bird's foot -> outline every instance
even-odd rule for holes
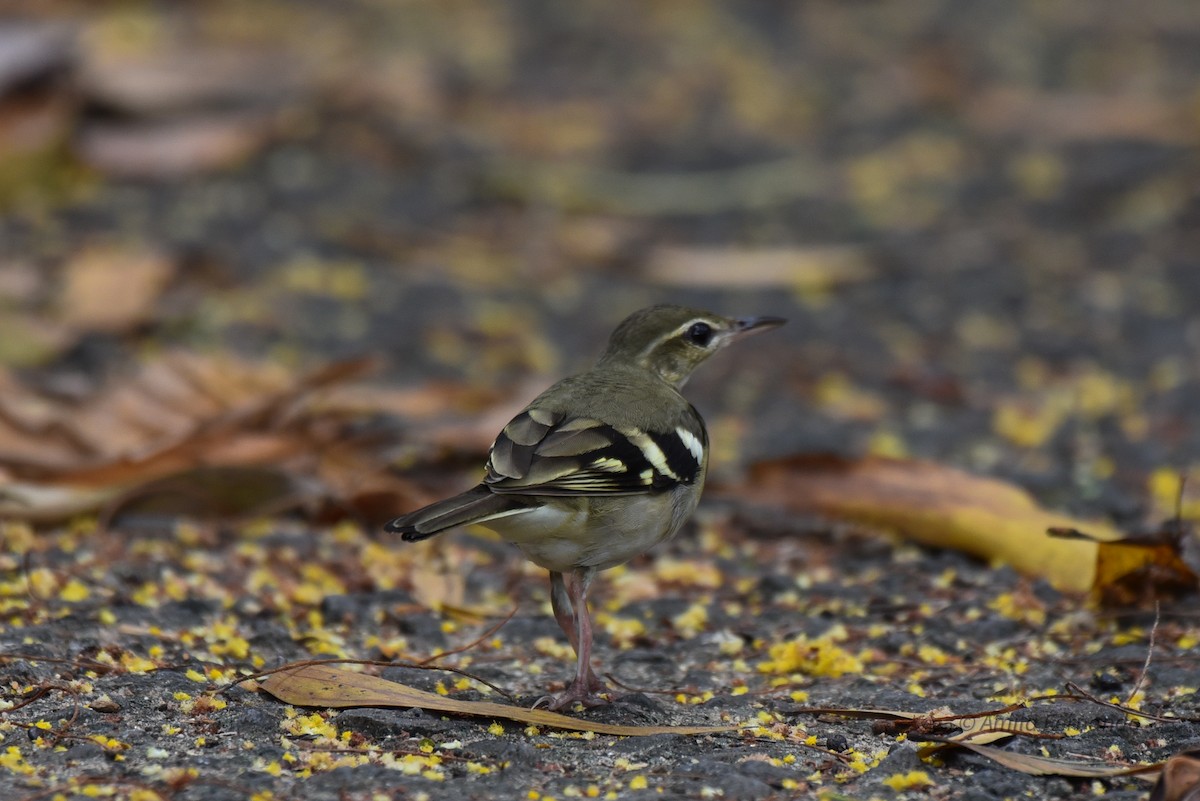
[[[587,679],[583,681],[577,679],[570,684],[565,691],[557,695],[547,695],[535,702],[532,708],[543,707],[551,711],[560,711],[572,707],[576,702],[586,707],[596,707],[611,703],[619,696],[594,674],[589,672]]]

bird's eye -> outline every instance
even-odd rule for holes
[[[701,347],[707,347],[712,338],[713,332],[711,326],[703,322],[696,322],[689,327],[686,335],[688,340]]]

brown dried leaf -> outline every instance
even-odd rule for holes
[[[142,484],[124,494],[106,507],[106,515],[109,520],[128,515],[186,516],[195,519],[224,519],[257,517],[275,514],[310,504],[318,494],[318,488],[287,471],[271,466],[235,466],[198,467]]]
[[[125,331],[147,322],[153,318],[157,301],[175,273],[177,264],[163,253],[149,250],[131,250],[116,248],[92,248],[83,251],[70,260],[65,267],[63,289],[59,304],[59,312],[64,323],[82,329],[115,332]]]
[[[272,133],[272,123],[269,117],[259,113],[213,113],[155,122],[137,123],[92,123],[81,132],[77,145],[79,156],[92,167],[110,175],[137,178],[174,178],[225,169],[238,165],[266,145]]]
[[[1174,543],[1147,544],[1115,542],[1100,544],[1097,557],[1096,589],[1110,604],[1131,604],[1159,589],[1182,589],[1195,588],[1200,581],[1193,568],[1182,559],[1178,545]]]
[[[0,398],[0,497],[16,516],[43,520],[56,509],[74,508],[92,498],[103,498],[189,470],[261,466],[277,469],[294,462],[310,464],[331,440],[338,440],[340,416],[333,410],[311,411],[306,406],[315,390],[356,377],[374,365],[369,359],[340,362],[295,379],[281,368],[224,357],[207,358],[175,352],[142,368],[138,373],[78,403],[43,397],[9,381]],[[278,492],[271,491],[266,500],[278,500]],[[0,373],[0,388],[7,378]]]
[[[1019,88],[999,87],[977,94],[967,110],[967,118],[973,126],[990,134],[1011,133],[1036,136],[1055,141],[1091,141],[1117,139],[1128,139],[1181,144],[1193,141],[1194,129],[1191,110],[1186,103],[1170,103],[1141,94],[1105,95],[1074,93],[1038,93]]]
[[[1196,533],[1191,525],[1150,535],[1132,536],[1118,541],[1098,543],[1095,591],[1104,602],[1113,605],[1130,605],[1149,597],[1176,589],[1187,591],[1196,588],[1200,581],[1200,566],[1194,556]],[[1089,535],[1074,529],[1053,528],[1049,530],[1052,536],[1073,539],[1092,540]]]
[[[651,253],[647,267],[648,279],[670,285],[720,287],[776,287],[812,291],[825,290],[841,284],[868,280],[875,272],[863,248],[844,246],[797,248],[762,248],[758,249],[662,246]]]
[[[66,486],[48,486],[19,482],[9,482],[0,471],[0,518],[8,520],[21,520],[36,523],[50,523],[68,519],[99,508],[114,498],[120,491],[119,487],[93,488]]]
[[[529,709],[491,702],[459,700],[422,691],[377,677],[325,665],[309,664],[278,671],[257,682],[261,688],[284,703],[324,708],[376,707],[418,708],[432,711],[509,720],[553,728],[619,736],[646,736],[658,734],[698,735],[734,731],[736,726],[626,726],[587,721],[543,710]]]
[[[897,721],[897,727],[909,733],[909,737],[918,739],[932,727],[957,726],[962,731],[943,740],[948,744],[967,740],[984,743],[1018,735],[1043,736],[1032,722],[1011,720],[1007,715],[1015,706],[984,714],[956,715],[946,707],[924,712],[862,708],[818,707],[798,709],[794,711],[817,715],[834,715],[847,718]],[[947,746],[938,746],[921,750],[922,758]]]
[[[80,79],[82,91],[93,101],[136,115],[159,115],[203,107],[226,106],[251,102],[278,102],[280,97],[297,88],[302,81],[301,64],[280,54],[247,48],[221,47],[199,47],[191,42],[173,42],[155,52],[143,53],[118,52],[95,47],[87,54]]]
[[[1176,754],[1169,758],[1163,767],[1162,773],[1151,794],[1150,801],[1197,801],[1200,797],[1200,749],[1194,749]]]
[[[1093,590],[1097,574],[1098,542],[1055,538],[1046,533],[1052,527],[1086,529],[1095,540],[1114,541],[1123,535],[1106,523],[1077,521],[1041,508],[1027,492],[1006,482],[974,475],[935,463],[876,457],[853,461],[831,456],[798,456],[760,463],[752,468],[747,482],[736,490],[738,498],[784,507],[795,512],[820,515],[888,529],[926,545],[955,548],[988,560],[1006,563],[1026,574],[1042,576],[1062,590],[1080,592]]]
[[[1004,766],[1023,773],[1036,776],[1049,775],[1083,778],[1106,778],[1151,772],[1159,769],[1160,765],[1113,766],[1108,764],[1051,758],[1007,751],[1003,749],[967,741],[955,742],[958,747],[965,748]]]
[[[1042,734],[1033,722],[1012,720],[1004,717],[988,716],[983,718],[975,717],[958,719],[953,721],[962,728],[961,733],[948,739],[958,742],[968,740],[977,743],[986,743],[1016,735],[1035,736]]]
[[[910,722],[924,720],[943,720],[943,716],[952,716],[950,710],[945,707],[925,712],[913,712],[902,710],[895,710],[868,708],[842,707],[803,707],[792,710],[796,713],[801,713],[813,715],[833,715],[853,719],[889,720]]]

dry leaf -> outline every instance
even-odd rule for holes
[[[1157,770],[1161,765],[1112,766],[1101,762],[1085,762],[1045,757],[1007,751],[1003,749],[974,743],[969,741],[955,742],[955,744],[994,761],[1004,766],[1023,773],[1036,776],[1049,775],[1083,778],[1106,778],[1151,772]]]
[[[59,312],[64,323],[81,329],[114,332],[126,331],[153,319],[157,301],[175,273],[176,264],[161,252],[112,248],[92,248],[79,253],[68,262],[65,268],[63,292],[59,303]]]
[[[292,705],[329,708],[372,707],[420,708],[431,711],[511,720],[545,727],[619,736],[645,736],[659,734],[697,735],[733,731],[736,726],[626,726],[587,721],[543,710],[528,709],[493,702],[461,700],[422,691],[377,677],[325,665],[309,664],[278,671],[258,681],[261,688],[281,701]]]
[[[956,548],[985,559],[1009,564],[1022,573],[1044,577],[1062,591],[1085,592],[1093,589],[1097,575],[1098,542],[1050,537],[1046,530],[1057,527],[1086,530],[1094,540],[1112,541],[1123,535],[1106,523],[1078,521],[1041,508],[1027,492],[1003,481],[981,477],[935,463],[876,457],[854,461],[831,456],[799,456],[759,463],[752,468],[746,484],[729,492],[749,501],[780,506],[798,513],[813,514],[884,528],[929,546]]]
[[[999,87],[977,94],[967,110],[966,117],[973,126],[990,134],[1014,133],[1024,136],[1035,135],[1054,141],[1089,141],[1125,139],[1177,144],[1191,142],[1194,134],[1191,112],[1186,103],[1170,103],[1143,94],[1105,95],[1074,93],[1036,93],[1023,89]]]
[[[948,739],[955,741],[962,741],[969,740],[976,743],[985,743],[1016,735],[1033,736],[1041,734],[1034,723],[1030,721],[1018,721],[995,716],[956,719],[954,722],[962,728],[961,733]]]
[[[1162,773],[1151,794],[1150,801],[1200,801],[1200,748],[1176,754],[1169,758],[1163,767]]]
[[[726,248],[664,246],[651,252],[647,269],[648,279],[659,283],[692,287],[777,287],[798,290],[824,290],[841,284],[862,281],[871,278],[874,273],[866,252],[862,248],[845,246],[743,249]]]
[[[91,166],[110,175],[137,178],[174,178],[228,168],[238,165],[266,145],[272,133],[272,121],[264,114],[247,112],[212,113],[150,123],[92,123],[80,133],[77,146],[80,157]]]
[[[152,52],[132,52],[92,47],[83,64],[80,77],[81,89],[91,101],[130,114],[142,116],[161,115],[205,107],[225,107],[258,103],[274,104],[300,87],[303,80],[300,62],[278,53],[265,52],[258,48],[199,47],[192,41],[169,43]]]
[[[372,367],[372,360],[347,360],[296,378],[281,368],[227,358],[206,358],[175,352],[144,366],[139,372],[76,403],[37,395],[0,373],[0,509],[14,517],[43,521],[64,510],[77,514],[83,505],[105,502],[117,494],[142,486],[159,495],[171,485],[154,483],[187,471],[255,467],[281,471],[294,464],[308,469],[286,473],[285,486],[296,489],[296,476],[311,473],[321,456],[342,441],[342,416],[335,408],[312,409],[308,406],[315,391],[356,377]],[[240,489],[263,491],[257,502],[273,504],[281,500],[280,482],[260,481],[241,485]],[[399,479],[374,483],[375,492],[402,487]],[[224,498],[240,509],[254,505],[247,498]],[[215,486],[188,481],[192,489]]]
[[[68,519],[102,507],[119,494],[120,487],[92,488],[69,486],[51,486],[7,481],[0,471],[0,518],[7,520],[20,520],[36,523],[50,523]]]
[[[942,738],[938,744],[924,747],[918,750],[918,755],[923,759],[957,744],[969,743],[980,745],[988,744],[1015,736],[1050,737],[1057,739],[1063,735],[1045,735],[1037,729],[1036,725],[1029,721],[1017,721],[1004,717],[989,715],[985,717],[973,717],[961,718],[951,721],[962,728],[958,734]]]
[[[912,712],[904,710],[895,710],[868,708],[840,707],[802,707],[792,710],[795,714],[824,715],[832,715],[854,719],[891,720],[907,722],[926,721],[940,721],[954,717],[948,708],[944,707],[924,712]]]
[[[1107,602],[1114,604],[1132,604],[1148,595],[1153,596],[1159,591],[1175,589],[1189,590],[1197,588],[1198,578],[1193,568],[1182,560],[1178,548],[1172,544],[1145,545],[1117,543],[1100,543],[1098,550],[1096,588]]]
[[[1200,581],[1200,565],[1195,564],[1195,530],[1190,526],[1177,526],[1174,531],[1164,530],[1153,535],[1133,536],[1118,541],[1098,543],[1095,591],[1107,604],[1132,605],[1143,599],[1177,589],[1185,592],[1195,589]],[[1056,529],[1049,530],[1056,537],[1090,540],[1091,536],[1073,529]]]
[[[110,520],[128,516],[184,516],[194,519],[230,519],[268,516],[311,504],[320,494],[320,488],[274,465],[254,466],[229,465],[199,467],[139,485],[107,505],[105,514]]]
[[[1038,736],[1042,735],[1033,723],[1026,721],[1013,721],[1005,715],[1015,707],[982,714],[956,715],[945,707],[925,712],[863,708],[820,707],[799,709],[794,711],[817,715],[835,715],[849,718],[897,721],[897,728],[908,733],[909,739],[919,739],[923,733],[948,726],[956,726],[962,729],[959,733],[942,739],[946,742],[956,742],[967,740],[974,742],[989,742],[1017,735]],[[943,747],[939,746],[922,750],[922,757]]]

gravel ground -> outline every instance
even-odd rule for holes
[[[811,711],[838,708],[960,715],[1017,708],[1010,718],[1070,739],[1018,739],[1008,750],[1080,761],[1120,764],[1157,761],[1200,741],[1200,699],[1195,690],[1197,625],[1191,603],[1163,608],[1156,630],[1153,612],[1101,614],[1045,586],[951,553],[928,552],[882,538],[817,527],[764,536],[761,510],[746,514],[708,507],[697,526],[655,557],[604,575],[595,590],[600,671],[625,693],[611,705],[575,713],[586,720],[642,726],[736,724],[740,730],[723,734],[626,737],[560,732],[502,720],[449,717],[416,709],[296,709],[248,687],[228,687],[234,668],[275,667],[290,661],[336,656],[411,661],[468,647],[438,662],[464,673],[405,667],[382,668],[383,677],[455,698],[496,700],[526,707],[569,675],[572,666],[535,569],[522,569],[503,546],[457,534],[436,546],[442,555],[470,571],[468,598],[495,610],[517,609],[511,620],[489,635],[504,618],[428,611],[403,590],[381,591],[370,584],[397,562],[431,557],[415,548],[386,551],[350,526],[329,532],[222,532],[197,551],[193,533],[135,535],[89,533],[36,556],[36,563],[82,571],[98,550],[124,550],[84,601],[62,602],[70,586],[16,614],[0,638],[12,700],[37,698],[5,716],[9,799],[104,791],[123,797],[193,799],[296,798],[540,797],[793,798],[829,791],[855,798],[1147,797],[1147,784],[1136,777],[1099,780],[1027,776],[961,750],[921,761],[921,734],[891,722]],[[1134,693],[1143,719],[1111,708]],[[958,729],[941,725],[924,731],[945,736]],[[1143,676],[1152,630],[1153,658]]]
[[[169,346],[251,354],[299,365],[370,350],[388,355],[390,387],[462,387],[490,400],[450,415],[497,415],[594,355],[614,321],[647,302],[668,301],[792,319],[737,357],[714,359],[687,388],[713,432],[715,487],[683,536],[596,582],[597,668],[627,695],[580,718],[633,725],[738,725],[732,733],[615,738],[401,709],[295,710],[234,678],[296,660],[335,657],[416,663],[436,655],[463,673],[391,666],[381,675],[453,697],[530,703],[569,677],[572,660],[549,613],[545,578],[497,543],[462,532],[411,547],[387,541],[374,525],[319,525],[303,518],[102,526],[89,518],[41,529],[4,521],[0,554],[0,798],[270,799],[563,798],[1147,798],[1145,779],[1029,776],[965,750],[919,758],[925,738],[957,730],[834,714],[831,708],[956,715],[1000,710],[1062,739],[1014,737],[1006,751],[1115,765],[1151,762],[1200,745],[1200,627],[1195,594],[1107,610],[1000,567],[747,503],[736,491],[746,466],[765,457],[821,452],[917,456],[1019,483],[1049,507],[1151,529],[1174,512],[1180,473],[1196,475],[1200,445],[1200,284],[1195,105],[1200,40],[1193,0],[1152,0],[1131,13],[1104,3],[683,3],[623,16],[604,3],[460,3],[452,10],[292,1],[141,8],[48,3],[22,10],[81,29],[84,55],[174,54],[210,44],[287,57],[268,72],[270,130],[219,164],[173,171],[104,158],[97,141],[265,102],[254,93],[179,93],[141,107],[87,57],[47,175],[10,170],[0,149],[0,356],[7,379],[77,397]],[[171,273],[152,313],[117,331],[65,320],[60,286],[80,254],[98,247],[162,253]],[[438,451],[421,438],[422,420],[391,412],[362,425],[391,434],[393,471],[432,495],[468,486],[482,457],[472,438]],[[1185,517],[1199,518],[1192,489],[1184,494]],[[28,113],[28,96],[3,114]]]

